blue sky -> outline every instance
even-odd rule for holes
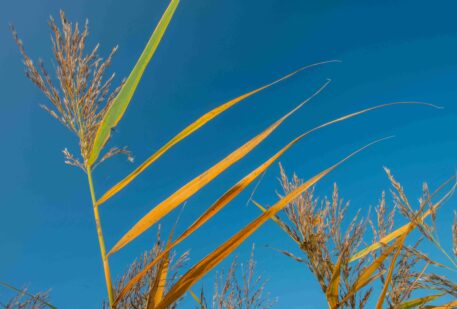
[[[128,145],[137,158],[134,166],[121,158],[111,160],[95,171],[95,183],[98,196],[139,164],[181,129],[205,112],[228,100],[307,64],[337,58],[343,62],[313,69],[249,99],[222,115],[176,147],[145,172],[123,192],[108,202],[101,210],[107,246],[111,247],[142,215],[182,185],[216,162],[306,98],[329,77],[333,81],[326,90],[287,121],[266,142],[188,201],[178,228],[180,232],[221,194],[249,171],[297,135],[325,121],[369,106],[396,101],[425,101],[446,107],[440,110],[417,106],[399,106],[377,111],[320,131],[299,143],[281,159],[286,169],[305,178],[313,175],[355,149],[375,139],[392,135],[396,137],[368,149],[344,165],[319,184],[318,193],[329,195],[333,181],[339,183],[342,197],[350,201],[349,218],[360,208],[364,212],[378,201],[382,190],[390,190],[382,166],[388,166],[405,187],[412,200],[418,199],[422,182],[427,181],[433,189],[454,173],[456,166],[457,142],[454,135],[457,128],[457,28],[455,24],[456,1],[351,1],[253,0],[212,1],[194,0],[182,2],[131,103],[112,140],[113,145]],[[2,94],[0,120],[2,147],[0,154],[0,280],[35,291],[52,288],[52,301],[61,308],[98,308],[105,294],[105,289],[86,178],[78,169],[64,165],[61,150],[66,147],[77,153],[77,144],[73,136],[38,107],[47,101],[25,77],[17,49],[8,30],[8,23],[14,23],[32,58],[42,58],[52,67],[47,18],[64,8],[70,20],[90,21],[89,47],[101,42],[101,53],[106,55],[112,46],[120,44],[112,66],[119,76],[127,76],[167,4],[165,0],[95,1],[2,1],[0,12],[0,85]],[[270,249],[266,245],[298,253],[293,244],[273,223],[267,223],[237,251],[241,259],[246,257],[252,242],[256,242],[258,267],[269,279],[268,289],[273,296],[279,296],[279,308],[322,308],[325,302],[313,277],[304,267]],[[257,209],[246,205],[251,188],[178,249],[180,253],[191,247],[190,266],[258,215]],[[155,233],[154,228],[111,258],[113,273],[119,275],[129,262],[151,246]],[[276,165],[268,170],[256,194],[256,200],[270,206],[276,199],[278,169]],[[456,201],[453,197],[440,212],[438,219],[443,242],[449,244],[450,226]],[[166,232],[177,216],[175,211],[163,221]],[[427,253],[440,259],[432,247],[426,247]],[[212,286],[212,272],[202,283]],[[192,300],[184,300],[184,308],[193,306]]]

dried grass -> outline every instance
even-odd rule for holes
[[[256,275],[256,264],[254,256],[255,246],[253,245],[249,261],[245,264],[238,265],[237,257],[234,258],[229,269],[225,274],[224,270],[216,274],[214,285],[214,292],[209,305],[203,288],[201,290],[199,304],[201,309],[256,309],[260,308],[265,309],[273,307],[277,300],[270,299],[269,294],[265,292],[265,286],[267,282],[262,275]],[[241,278],[239,278],[239,270],[241,273]]]
[[[367,241],[366,229],[367,223],[371,228],[374,244],[393,231],[396,214],[401,214],[416,225],[425,238],[435,242],[436,212],[442,201],[434,205],[430,202],[441,188],[432,194],[428,191],[428,186],[424,184],[418,208],[413,209],[402,186],[391,174],[390,170],[385,169],[392,186],[393,208],[387,205],[384,191],[375,210],[375,219],[362,219],[358,212],[350,222],[345,222],[346,211],[349,205],[339,197],[338,186],[334,185],[332,197],[320,199],[316,197],[314,188],[305,192],[290,203],[284,211],[285,219],[276,216],[275,220],[297,245],[304,256],[296,256],[290,252],[278,250],[282,253],[298,262],[305,264],[318,281],[322,291],[326,295],[330,308],[364,308],[373,297],[379,285],[383,285],[386,292],[385,298],[388,308],[399,308],[419,290],[436,291],[456,297],[457,286],[445,277],[429,271],[430,265],[443,270],[445,266],[430,259],[419,249],[422,239],[411,245],[401,245],[394,252],[385,245],[351,263],[350,259],[360,248],[361,244]],[[302,184],[302,180],[295,174],[289,178],[280,165],[280,182],[283,192],[280,197],[289,193]],[[361,278],[375,259],[382,262],[377,266],[377,273],[360,288]],[[432,209],[432,225],[427,225],[421,218],[427,209]],[[454,252],[456,245],[456,221],[453,226]],[[379,305],[383,305],[384,295],[380,300]],[[388,270],[387,264],[390,264],[388,279],[386,274]],[[349,225],[343,230],[344,223]],[[450,192],[454,191],[455,185]]]
[[[29,293],[27,289],[18,289],[12,288],[16,291],[16,295],[5,303],[0,302],[0,307],[7,309],[36,309],[53,308],[49,304],[50,300],[49,299],[49,292],[41,292],[34,294]]]
[[[159,264],[150,269],[145,276],[132,287],[117,305],[117,309],[129,309],[133,308],[142,309],[148,309],[148,300],[151,289],[160,272]],[[126,272],[115,282],[114,289],[115,296],[117,296],[125,287],[128,282],[144,269],[144,267],[157,257],[164,249],[166,245],[161,239],[160,231],[160,227],[159,227],[156,240],[151,250],[146,252],[132,263],[130,265]],[[178,271],[188,261],[188,252],[186,252],[178,257],[173,252],[170,257],[170,262],[169,273],[164,290],[167,291],[179,277]],[[178,301],[171,306],[168,308],[176,308]],[[109,304],[105,303],[104,308],[109,309]]]

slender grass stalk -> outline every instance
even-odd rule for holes
[[[114,296],[111,277],[109,263],[106,251],[104,239],[101,222],[97,205],[92,176],[90,165],[86,167],[87,171],[88,181],[91,197],[94,214],[94,217],[96,225],[97,233],[100,249],[101,256],[104,270],[106,284],[110,306],[112,309],[114,301]]]
[[[43,304],[52,309],[57,309],[56,307],[47,302],[44,295],[48,295],[46,294],[38,294],[34,295],[30,293],[28,293],[26,289],[22,289],[22,290],[2,281],[0,281],[0,286],[2,286],[17,293],[18,295],[25,296],[29,297],[31,300],[39,302]],[[6,306],[2,304],[5,308],[10,308],[7,304]]]

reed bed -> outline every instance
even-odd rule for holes
[[[100,164],[117,155],[124,155],[133,163],[133,156],[126,147],[111,146],[110,139],[130,103],[144,73],[179,5],[179,0],[171,0],[129,76],[114,87],[115,75],[105,76],[117,49],[113,48],[106,58],[100,57],[98,45],[86,52],[86,40],[89,33],[87,21],[81,29],[79,24],[69,22],[64,12],[60,12],[60,23],[51,18],[49,22],[52,36],[51,42],[56,71],[51,75],[42,61],[34,62],[28,54],[15,29],[10,27],[23,58],[26,76],[41,90],[50,103],[41,107],[77,137],[79,152],[63,149],[64,160],[66,164],[80,168],[86,175],[107,292],[106,308],[174,308],[198,281],[225,259],[265,223],[273,218],[299,246],[305,255],[304,262],[316,277],[327,298],[330,308],[364,306],[373,292],[366,287],[375,280],[385,281],[377,307],[381,308],[384,302],[395,304],[409,297],[410,293],[401,289],[405,284],[402,280],[411,274],[398,274],[393,266],[415,264],[419,261],[431,264],[414,247],[408,248],[404,243],[407,235],[417,227],[426,235],[429,231],[422,218],[430,215],[434,217],[438,206],[423,204],[415,211],[397,206],[411,223],[390,233],[390,217],[376,228],[378,240],[372,245],[356,253],[363,240],[363,235],[369,221],[354,219],[346,231],[340,228],[347,206],[340,203],[336,187],[331,200],[325,200],[319,207],[313,199],[313,186],[340,165],[367,148],[383,140],[379,140],[364,146],[304,181],[283,179],[284,193],[274,204],[195,264],[187,268],[187,253],[175,259],[176,247],[206,223],[256,180],[285,153],[307,136],[319,130],[378,109],[401,105],[417,105],[437,107],[423,102],[394,102],[371,107],[328,121],[297,136],[231,186],[177,237],[172,233],[164,243],[159,234],[153,248],[141,255],[115,283],[112,279],[110,261],[119,250],[127,250],[128,245],[148,230],[158,225],[162,219],[257,147],[307,103],[316,98],[329,84],[330,80],[323,81],[322,86],[292,109],[220,160],[178,188],[135,222],[131,226],[115,244],[106,245],[99,210],[120,192],[127,189],[128,185],[169,150],[227,110],[255,95],[306,70],[338,61],[332,60],[307,65],[217,106],[191,123],[105,192],[100,195],[93,180],[93,172]],[[237,266],[236,261],[214,291],[212,305],[218,308],[266,308],[272,303],[262,298],[263,285],[252,287],[260,281],[254,277],[254,263],[252,257],[240,283],[234,275]],[[284,210],[289,223],[281,221],[276,215]],[[208,306],[204,292],[199,301],[200,306]],[[404,198],[392,178],[399,200]],[[438,282],[437,277],[427,277],[426,283]],[[449,294],[445,287],[447,283],[441,283],[441,292]],[[395,295],[387,289],[394,287],[399,291]],[[236,307],[239,302],[250,307]],[[383,209],[377,211],[384,216]]]

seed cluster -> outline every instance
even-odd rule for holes
[[[113,72],[108,78],[104,77],[112,61],[113,56],[117,50],[117,46],[113,48],[107,58],[103,60],[98,54],[99,44],[89,53],[85,53],[87,35],[89,34],[87,20],[81,31],[77,22],[73,27],[72,23],[68,22],[62,10],[60,14],[61,28],[51,16],[49,23],[51,30],[51,39],[55,64],[55,79],[49,74],[42,60],[36,65],[28,55],[15,29],[11,26],[13,36],[23,57],[26,76],[42,91],[52,104],[52,106],[42,105],[45,110],[78,137],[82,162],[77,159],[65,148],[64,155],[68,164],[80,167],[84,169],[91,152],[98,127],[114,99],[119,92],[123,84],[111,91],[110,90],[115,75]],[[133,160],[126,148],[111,148],[102,158],[99,163],[117,154],[128,154],[129,160]]]

